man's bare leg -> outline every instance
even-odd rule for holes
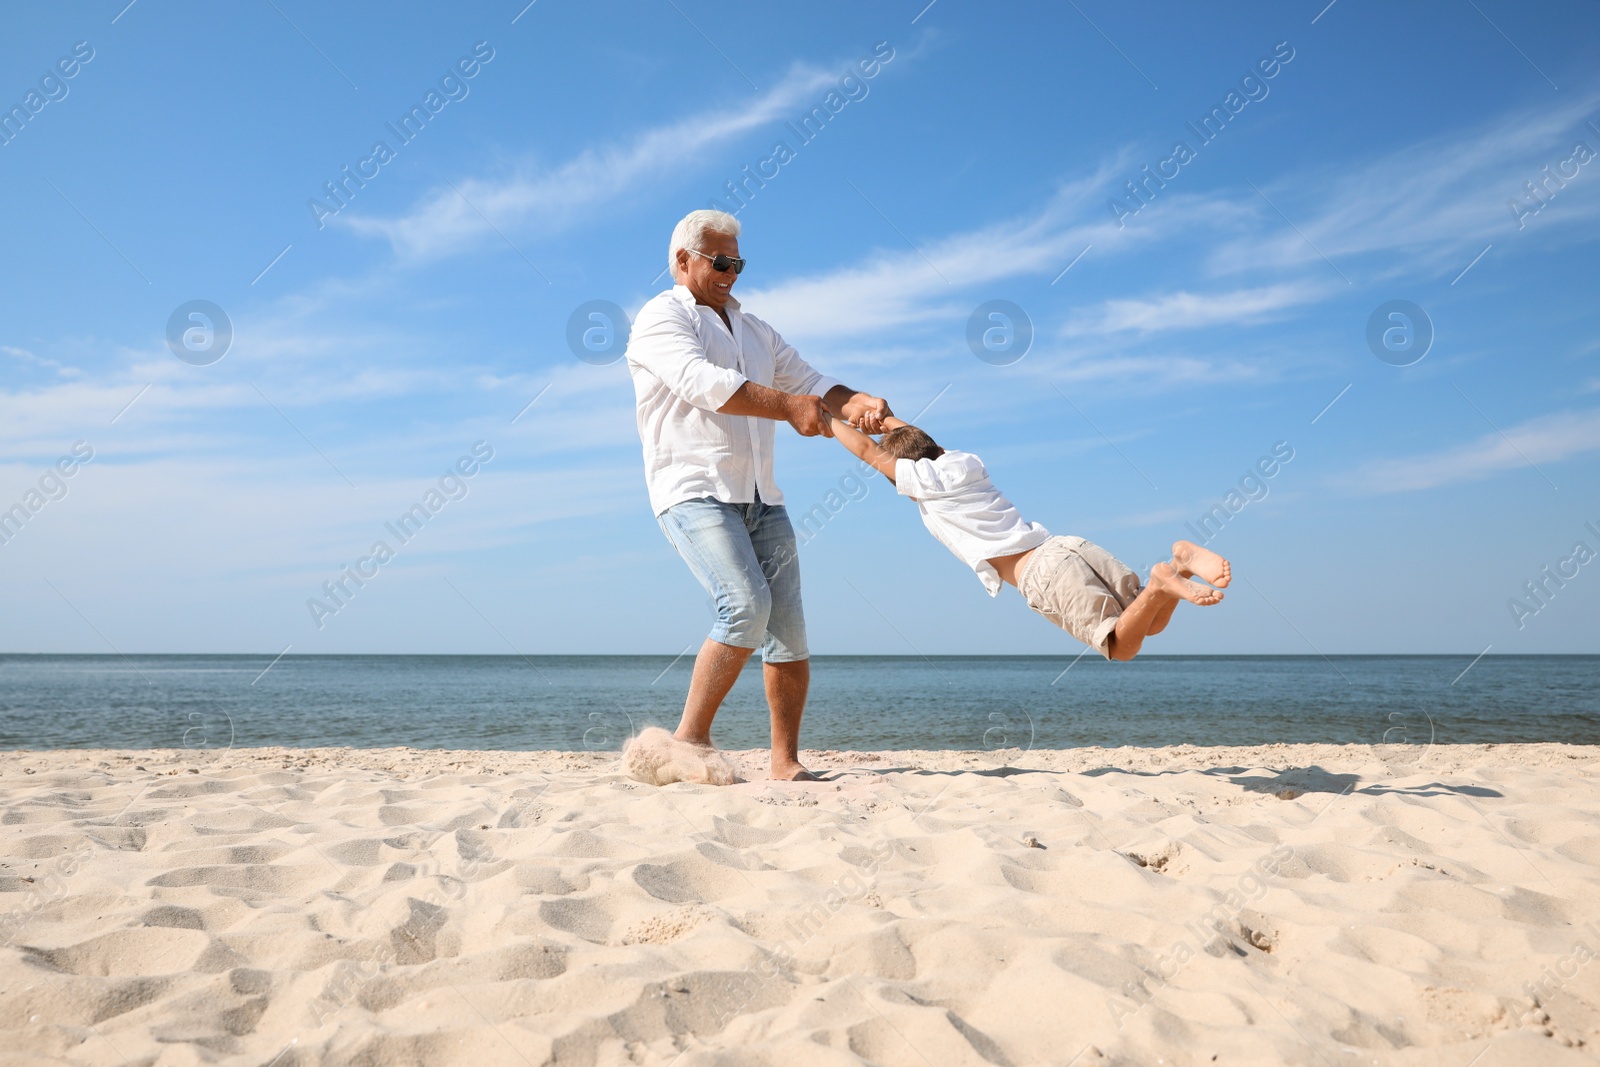
[[[809,689],[809,659],[796,661],[764,664],[763,673],[766,694],[769,706],[772,749],[769,776],[775,780],[812,780],[813,776],[798,760],[798,743],[801,721]]]
[[[684,711],[674,736],[679,740],[701,745],[711,745],[710,730],[715,715],[754,650],[729,645],[707,638],[697,656]]]
[[[1154,632],[1152,628],[1159,618],[1163,627],[1180,599],[1202,606],[1214,605],[1223,599],[1222,592],[1180,577],[1170,563],[1159,563],[1152,566],[1150,581],[1120,617],[1108,641],[1110,658],[1122,661],[1131,660],[1140,650],[1144,638]]]

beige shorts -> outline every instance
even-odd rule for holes
[[[1076,536],[1053,536],[1033,551],[1018,578],[1018,587],[1029,607],[1109,659],[1108,640],[1119,617],[1140,593],[1142,586],[1137,574],[1098,545]]]

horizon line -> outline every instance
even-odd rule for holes
[[[521,660],[563,658],[682,658],[683,652],[564,652],[554,653],[402,652],[330,652],[278,653],[249,651],[235,652],[32,652],[0,651],[0,657],[73,657],[114,659],[137,657],[184,657],[318,659],[365,657],[378,658],[441,657]],[[1469,651],[1454,652],[1352,652],[1332,653],[1240,652],[1142,653],[1137,659],[1262,658],[1453,658],[1475,655]],[[933,658],[994,659],[1059,659],[1072,657],[1075,653],[956,653],[813,653],[810,659],[929,659]],[[1478,653],[1479,659],[1497,658],[1600,657],[1600,651],[1590,652],[1532,652]],[[760,666],[760,660],[752,655],[749,665]]]

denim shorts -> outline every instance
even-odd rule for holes
[[[761,503],[728,503],[709,497],[680,502],[658,516],[660,527],[715,603],[716,620],[708,637],[715,641],[740,648],[761,649],[764,663],[803,661],[809,657],[801,598],[800,572],[795,536],[785,508]]]

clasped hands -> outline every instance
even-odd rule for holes
[[[802,436],[834,436],[829,423],[831,418],[836,417],[853,425],[864,433],[877,434],[883,431],[883,420],[894,415],[886,400],[863,393],[855,393],[836,414],[832,413],[822,397],[814,395],[795,395],[790,397],[790,410],[787,420]]]

